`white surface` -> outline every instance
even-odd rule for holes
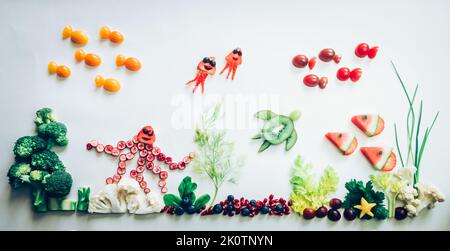
[[[342,157],[323,136],[327,131],[343,130],[355,132],[361,145],[381,145],[394,146],[393,122],[400,123],[400,133],[404,133],[407,104],[389,63],[393,58],[411,91],[416,83],[421,83],[419,95],[425,101],[424,120],[429,123],[435,111],[440,110],[441,114],[429,141],[423,160],[421,178],[437,185],[448,197],[450,189],[446,156],[450,150],[448,144],[450,73],[448,67],[450,58],[449,1],[181,1],[1,1],[0,6],[1,54],[0,80],[1,86],[0,165],[2,169],[0,183],[0,229],[8,229],[161,230],[375,230],[450,229],[450,206],[447,202],[413,220],[397,221],[361,221],[332,223],[327,220],[305,221],[295,215],[288,217],[256,217],[252,219],[237,217],[187,217],[114,215],[32,214],[28,193],[11,191],[4,176],[13,161],[12,146],[18,137],[34,132],[34,111],[44,106],[52,107],[60,120],[68,125],[70,144],[59,154],[75,179],[71,195],[75,199],[77,186],[90,185],[95,192],[102,187],[105,177],[114,173],[116,162],[112,158],[86,151],[85,143],[94,138],[106,143],[112,143],[132,137],[146,124],[154,125],[158,138],[156,144],[178,160],[194,149],[192,125],[181,129],[175,122],[180,113],[197,119],[201,111],[193,108],[194,114],[188,114],[179,106],[180,99],[186,107],[195,102],[200,106],[202,99],[201,93],[191,96],[192,87],[185,87],[184,83],[194,77],[196,64],[205,56],[216,56],[219,71],[223,67],[225,55],[238,45],[243,49],[243,62],[233,82],[217,75],[206,80],[206,99],[219,96],[231,98],[224,102],[228,106],[236,105],[231,99],[240,97],[249,100],[272,96],[271,101],[259,101],[257,107],[231,108],[227,118],[239,122],[229,128],[229,138],[236,141],[237,152],[246,156],[246,164],[241,173],[239,185],[224,185],[219,196],[222,200],[228,193],[251,198],[262,198],[270,193],[287,198],[290,191],[289,176],[293,160],[299,152],[321,172],[326,164],[334,166],[342,179],[336,196],[342,197],[345,193],[344,183],[351,178],[367,180],[369,174],[374,172],[360,153]],[[296,124],[300,140],[287,154],[282,146],[273,147],[261,154],[256,153],[260,143],[250,140],[259,127],[251,115],[260,108],[271,108],[286,114],[297,108],[304,114]],[[357,84],[340,84],[334,79],[337,65],[319,63],[315,73],[329,77],[330,83],[326,90],[307,88],[301,84],[301,78],[310,71],[294,69],[289,62],[296,53],[312,55],[326,47],[331,47],[344,56],[340,66],[364,68],[363,79]],[[103,65],[93,70],[74,62],[75,47],[68,41],[61,40],[60,33],[66,24],[89,33],[90,41],[84,50],[102,55]],[[384,134],[372,139],[367,138],[350,121],[351,116],[367,112],[380,113],[387,122]],[[133,74],[114,67],[114,57],[118,52],[140,58],[144,66],[140,72]],[[108,95],[92,86],[96,73],[122,81],[122,90],[118,94]],[[124,44],[116,47],[97,39],[98,29],[105,24],[126,34]],[[381,47],[379,55],[374,61],[356,59],[352,54],[356,44],[364,41]],[[50,59],[65,64],[72,68],[72,76],[63,82],[47,74],[46,66]],[[199,184],[199,192],[212,192],[209,181],[201,179],[189,170],[169,175],[169,189],[174,192],[183,175],[191,175]]]

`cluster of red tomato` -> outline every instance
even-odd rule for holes
[[[346,81],[349,79],[353,82],[357,82],[361,78],[362,74],[362,68],[356,68],[352,70],[347,67],[341,67],[337,72],[336,76],[338,80],[342,81]],[[303,79],[303,83],[309,87],[313,87],[320,86],[318,87],[324,90],[328,83],[328,77],[319,77],[315,74],[308,74]],[[367,43],[361,43],[356,47],[355,51],[355,55],[358,57],[363,58],[367,56],[371,59],[375,58],[378,52],[379,47],[377,46],[370,48]],[[309,60],[307,56],[299,54],[295,56],[292,60],[292,64],[297,68],[303,68],[307,66],[312,70],[315,66],[317,62],[317,57],[313,57]],[[319,59],[324,62],[329,62],[333,61],[337,64],[339,64],[342,58],[340,55],[336,54],[334,50],[330,48],[327,48],[320,51],[319,55]]]

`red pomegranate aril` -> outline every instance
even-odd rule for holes
[[[112,184],[113,183],[113,179],[110,177],[109,176],[106,180],[106,184]]]
[[[153,154],[149,154],[148,156],[147,154],[147,161],[150,162],[154,161],[155,157]]]
[[[92,140],[88,143],[91,145],[93,146],[91,147],[97,147],[98,143],[99,142],[95,140]]]
[[[145,165],[146,161],[146,159],[141,157],[137,159],[139,160],[137,161],[138,165],[142,165],[140,166]]]
[[[150,193],[151,190],[149,188],[145,188],[144,191],[144,193]]]
[[[141,188],[146,188],[147,187],[147,183],[145,181],[141,181],[139,184]]]
[[[87,151],[88,150],[91,150],[93,147],[89,142],[86,146]]]
[[[126,161],[127,160],[127,156],[125,154],[121,154],[119,157],[119,160],[122,161]]]
[[[167,164],[172,163],[172,157],[166,157],[165,160],[166,165]]]
[[[122,161],[121,160],[118,164],[118,167],[124,169],[126,166],[126,162]]]
[[[328,83],[328,78],[326,77],[321,77],[318,84],[320,89],[325,89]]]
[[[188,156],[187,156],[183,158],[183,161],[185,164],[189,164],[191,160],[192,159]]]
[[[158,182],[158,186],[163,187],[167,186],[166,185],[166,181],[164,180],[159,180]]]
[[[168,191],[167,187],[163,187],[162,189],[161,187],[161,192],[163,193],[167,193]]]
[[[127,153],[126,156],[127,159],[130,160],[134,158],[134,154],[130,153]]]
[[[168,175],[168,172],[166,171],[161,171],[159,175],[160,177],[160,179],[167,179]]]
[[[148,151],[144,149],[145,150],[141,150],[139,154],[141,158],[142,157],[146,157],[148,155]]]
[[[377,46],[373,47],[368,51],[368,57],[371,59],[375,58],[378,52],[379,47]]]
[[[362,75],[362,69],[358,68],[354,69],[353,69],[350,74],[350,78],[352,82],[356,82],[359,81]]]
[[[146,168],[149,170],[153,169],[154,165],[154,163],[152,162],[148,162],[147,161]]]
[[[111,145],[106,145],[104,149],[105,153],[110,154],[112,153],[113,146]]]
[[[104,151],[104,146],[102,144],[98,144],[96,148],[96,151],[99,152],[99,153]]]
[[[342,58],[342,56],[341,55],[337,55],[337,54],[333,57],[333,61],[337,64],[339,64]]]
[[[130,172],[130,176],[134,178],[136,177],[138,173],[137,172],[136,170],[131,170]]]
[[[135,146],[133,146],[130,150],[130,152],[134,154],[138,152],[138,148]]]
[[[113,178],[114,182],[116,182],[120,181],[121,177],[121,176],[117,174],[113,176]]]
[[[143,143],[139,143],[138,142],[137,147],[139,150],[143,150],[145,148],[145,144]]]
[[[184,162],[180,162],[179,164],[178,162],[178,169],[183,170],[186,168],[186,164]]]
[[[358,45],[355,50],[355,55],[358,57],[363,58],[367,56],[369,51],[369,45],[366,43],[362,43]]]
[[[173,170],[178,169],[178,164],[176,163],[171,163],[169,167],[172,171]]]
[[[117,148],[120,150],[122,150],[126,148],[126,142],[124,141],[119,141],[117,144]]]
[[[292,60],[292,64],[297,68],[303,68],[307,66],[309,61],[307,57],[304,55],[296,55]]]
[[[304,86],[305,85],[309,87],[314,87],[318,85],[319,81],[319,77],[317,75],[313,74],[310,74],[306,75],[303,79]]]
[[[162,153],[161,153],[157,155],[157,160],[162,162],[163,161],[165,160],[165,155]]]
[[[346,67],[344,67],[340,68],[337,72],[337,78],[341,81],[347,81],[350,77],[350,69]]]
[[[143,166],[138,166],[136,169],[136,170],[138,173],[142,173],[145,169],[145,167]]]
[[[137,136],[134,136],[132,140],[133,142],[133,143],[137,144],[139,141],[137,138]]]
[[[135,145],[133,141],[132,140],[128,140],[130,141],[127,141],[126,146],[129,148],[131,148]]]
[[[152,152],[153,155],[157,155],[161,152],[160,148],[156,147],[153,147]]]
[[[143,180],[143,175],[139,174],[137,174],[136,179],[138,182],[144,181]]]
[[[317,62],[317,57],[313,57],[309,60],[308,65],[309,69],[312,70],[315,66]]]
[[[116,157],[120,155],[120,150],[119,149],[114,147],[111,152],[112,155]]]
[[[153,147],[152,146],[151,144],[147,144],[146,143],[145,148],[147,151],[151,151]]]
[[[320,51],[319,55],[319,59],[323,61],[324,62],[328,62],[332,61],[334,57],[336,54],[334,50],[330,48],[327,48]]]
[[[120,168],[117,169],[117,174],[122,175],[124,175],[126,173],[126,169]]]

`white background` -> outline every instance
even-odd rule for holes
[[[325,219],[306,221],[295,215],[287,217],[256,217],[252,219],[237,217],[171,217],[167,215],[81,215],[60,213],[34,214],[30,208],[30,195],[25,191],[11,191],[5,176],[13,160],[12,147],[18,137],[34,133],[34,111],[45,106],[52,107],[60,120],[69,127],[70,144],[59,153],[74,179],[71,197],[76,198],[77,186],[90,185],[95,192],[103,186],[105,177],[115,172],[116,160],[85,150],[85,144],[93,138],[111,144],[134,136],[146,123],[154,126],[158,138],[156,143],[166,153],[178,159],[195,149],[192,143],[193,127],[181,128],[172,120],[182,109],[176,101],[184,98],[188,104],[202,101],[201,94],[191,95],[192,88],[183,84],[194,77],[196,64],[205,56],[216,56],[219,70],[223,67],[225,55],[238,45],[243,49],[243,62],[233,82],[217,75],[206,80],[206,98],[215,96],[244,97],[250,99],[271,95],[277,100],[271,103],[259,102],[257,107],[233,109],[226,115],[233,120],[252,122],[240,128],[230,127],[228,138],[236,142],[236,153],[246,156],[246,164],[240,173],[238,185],[226,184],[222,188],[218,199],[222,199],[228,194],[258,199],[273,194],[287,198],[290,192],[289,176],[293,161],[298,153],[313,163],[319,174],[328,163],[335,167],[341,179],[339,191],[334,195],[342,198],[345,193],[344,183],[352,178],[366,180],[373,171],[359,151],[349,157],[342,157],[323,136],[328,131],[348,131],[356,134],[362,146],[394,146],[393,123],[398,122],[404,143],[407,103],[389,62],[394,59],[410,90],[421,82],[418,97],[424,99],[424,122],[429,123],[437,110],[442,112],[429,140],[422,164],[421,180],[434,183],[449,197],[450,187],[446,157],[449,151],[448,141],[450,77],[449,64],[450,56],[449,1],[180,1],[0,1],[0,53],[1,57],[0,78],[1,89],[0,158],[1,173],[0,186],[0,229],[61,230],[376,230],[450,230],[450,207],[448,201],[412,220],[396,221],[361,221],[333,223]],[[260,143],[250,139],[260,127],[251,116],[258,108],[272,108],[286,114],[298,108],[304,113],[296,125],[300,138],[293,149],[286,153],[283,146],[273,147],[261,154],[256,153]],[[310,56],[327,47],[331,47],[344,56],[340,66],[364,68],[363,78],[358,84],[338,83],[334,76],[338,66],[319,62],[313,73],[329,77],[330,83],[326,90],[306,88],[300,81],[309,71],[292,68],[290,61],[295,54],[302,53]],[[89,69],[82,64],[75,64],[73,56],[76,47],[60,37],[65,24],[81,29],[91,36],[84,50],[100,54],[104,62],[98,69]],[[350,121],[351,116],[362,113],[380,113],[387,122],[384,134],[369,140]],[[129,73],[113,66],[116,53],[139,57],[144,65],[139,73]],[[191,175],[199,184],[199,193],[212,192],[211,183],[188,170],[169,174],[169,190],[174,191],[184,175]],[[93,79],[98,74],[119,79],[123,89],[115,95],[105,94],[103,90],[95,90]],[[100,42],[97,35],[100,27],[105,24],[124,33],[126,42],[119,46],[113,46],[108,42]],[[374,61],[357,59],[352,52],[359,41],[380,46],[379,56]],[[66,64],[72,69],[72,76],[64,82],[46,73],[49,59]],[[188,118],[197,118],[201,112],[197,110]]]

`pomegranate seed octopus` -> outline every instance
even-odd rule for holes
[[[195,82],[195,86],[193,90],[194,94],[199,85],[201,85],[202,93],[203,95],[204,93],[204,87],[205,81],[208,75],[214,75],[216,71],[216,64],[215,57],[206,57],[198,64],[197,69],[197,74],[194,79],[186,83],[186,85],[188,85]]]
[[[161,152],[160,148],[152,145],[156,138],[153,128],[150,126],[144,126],[137,135],[130,140],[126,141],[120,140],[116,146],[110,145],[104,145],[95,140],[93,140],[87,144],[87,150],[96,149],[97,152],[102,153],[116,157],[119,159],[118,164],[117,173],[106,179],[106,184],[118,183],[126,172],[127,162],[138,156],[137,167],[130,171],[130,176],[136,180],[145,193],[149,193],[150,189],[142,174],[147,169],[159,177],[158,185],[163,193],[167,193],[166,181],[168,177],[168,172],[161,170],[160,166],[154,164],[155,159],[167,165],[171,171],[178,169],[183,170],[190,162],[194,157],[194,153],[191,153],[185,157],[179,163],[173,162],[172,158],[167,156]]]
[[[230,73],[232,73],[231,78],[233,81],[235,76],[237,68],[241,63],[242,65],[242,51],[240,48],[236,48],[226,56],[225,61],[226,59],[226,64],[225,66],[220,73],[221,75],[227,68],[228,70],[226,79],[227,78],[228,80]]]

